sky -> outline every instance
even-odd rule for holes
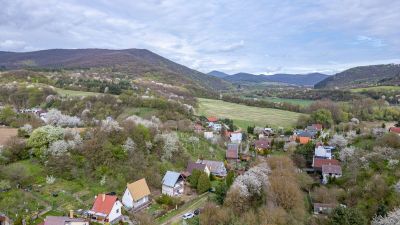
[[[393,63],[400,63],[400,1],[386,0],[361,0],[357,1],[335,0],[311,0],[293,1],[279,0],[274,1],[264,0],[116,0],[109,1],[102,0],[0,0],[0,51],[14,51],[21,52],[57,48],[102,48],[115,49],[138,48],[148,49],[169,59],[202,72],[217,70],[230,74],[244,72],[259,74],[320,72],[332,74],[354,66]]]

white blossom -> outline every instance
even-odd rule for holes
[[[68,153],[68,151],[70,147],[69,143],[64,140],[59,140],[52,143],[51,144],[47,150],[47,154],[57,156],[62,156]]]
[[[128,137],[123,146],[123,149],[127,152],[134,152],[135,148],[136,150],[136,145],[134,141],[130,138]]]
[[[104,186],[106,182],[106,176],[105,175],[103,176],[102,177],[99,183],[100,183],[101,186]]]
[[[26,124],[19,129],[29,135],[32,133],[33,129],[33,128],[30,124]]]
[[[122,130],[122,127],[120,127],[119,123],[116,121],[112,119],[105,119],[107,120],[102,120],[101,123],[101,130],[106,132],[109,133],[114,131],[118,131]]]
[[[163,140],[164,144],[163,150],[163,154],[162,158],[163,160],[167,160],[171,159],[174,153],[178,152],[179,148],[179,140],[178,136],[176,132],[169,132],[171,133],[166,133],[159,135],[156,136],[156,139],[161,140],[159,139]]]
[[[400,223],[400,209],[397,209],[389,213],[386,217],[378,216],[374,218],[371,224],[372,225],[399,225]]]
[[[46,123],[48,124],[66,127],[72,127],[81,126],[82,124],[81,119],[75,116],[70,116],[62,114],[59,110],[55,109],[52,109],[47,113],[46,118]]]
[[[344,148],[339,152],[339,159],[342,161],[346,161],[350,159],[354,154],[355,152],[355,148],[352,146]]]
[[[188,141],[192,144],[198,144],[199,142],[199,138],[194,136],[192,136],[188,138]]]
[[[46,183],[49,184],[53,184],[55,182],[56,178],[54,176],[50,175],[51,176],[46,176]]]
[[[241,196],[241,197],[246,198],[250,197],[253,195],[259,195],[265,186],[268,185],[268,175],[269,175],[271,171],[267,163],[263,163],[251,168],[246,172],[242,175],[238,176],[235,180],[232,186],[232,189],[238,189]]]
[[[335,146],[342,148],[346,146],[348,143],[346,139],[343,135],[335,134],[329,142],[330,145]]]
[[[388,162],[388,167],[392,169],[396,167],[399,163],[399,160],[395,159],[389,159]]]
[[[142,125],[148,128],[158,128],[160,123],[160,120],[156,117],[153,116],[151,119],[152,120],[147,120],[135,115],[133,115],[129,117],[125,120],[131,121],[138,125]]]

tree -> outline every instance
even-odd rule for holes
[[[319,109],[311,114],[310,119],[312,122],[317,123],[323,124],[323,126],[329,128],[333,123],[332,113],[329,110],[325,109]]]
[[[28,147],[29,147],[33,148],[34,152],[35,155],[39,157],[43,156],[43,154],[47,149],[50,145],[52,143],[58,140],[59,140],[63,139],[64,133],[64,129],[59,127],[55,127],[50,125],[46,125],[46,126],[41,127],[34,130],[27,143]]]
[[[225,199],[228,187],[227,186],[224,182],[220,182],[216,188],[215,193],[216,197],[215,195],[215,200],[218,204],[222,205],[224,203],[224,199]]]
[[[346,139],[343,135],[335,134],[329,142],[330,145],[335,146],[341,148],[345,147],[346,145],[347,147],[348,141]]]
[[[366,225],[367,221],[365,217],[361,214],[361,212],[354,208],[347,208],[340,206],[336,208],[335,208],[329,217],[330,219],[330,224],[333,225]]]
[[[254,131],[255,125],[251,126],[248,126],[247,129],[247,133],[250,134],[254,134]]]
[[[226,185],[228,188],[232,185],[234,181],[235,175],[233,171],[229,171],[226,177]]]
[[[389,225],[400,224],[400,209],[395,209],[394,211],[390,212],[387,216],[383,216],[379,215],[374,218],[371,224],[374,225]]]
[[[14,111],[12,107],[8,106],[5,106],[0,112],[0,124],[10,125],[16,118],[17,116],[16,112]]]
[[[194,187],[197,188],[198,180],[201,174],[201,171],[196,169],[195,168],[192,172],[191,176],[189,178],[189,182],[193,188]]]
[[[197,189],[198,193],[203,193],[207,191],[211,188],[211,183],[208,176],[205,172],[201,172],[201,174],[198,180],[197,185]]]

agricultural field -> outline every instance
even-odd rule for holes
[[[258,126],[263,126],[268,125],[275,128],[280,127],[293,127],[301,113],[287,111],[275,109],[254,107],[238,104],[226,102],[220,100],[206,99],[202,98],[198,98],[199,104],[197,115],[210,116],[216,116],[220,118],[229,118],[233,120],[235,125],[245,129],[249,126],[255,125]]]
[[[276,103],[288,103],[296,105],[304,106],[308,106],[310,105],[314,102],[313,100],[299,99],[289,99],[285,98],[271,97],[263,97],[262,99]]]
[[[4,145],[11,137],[17,136],[18,132],[18,129],[14,128],[2,127],[0,127],[0,145]]]
[[[69,90],[58,88],[54,88],[54,89],[59,95],[67,97],[76,97],[85,96],[83,97],[90,96],[99,95],[100,93],[91,92],[79,91]]]
[[[351,92],[355,92],[355,93],[359,92],[368,91],[400,91],[400,86],[373,86],[375,87],[358,88],[350,89]]]

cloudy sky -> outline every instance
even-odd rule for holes
[[[333,73],[357,65],[389,63],[400,63],[400,1],[386,0],[366,0],[352,1],[320,0],[300,1],[229,0],[210,1],[204,0],[96,0],[63,1],[47,0],[0,0],[0,51],[29,51],[53,48],[108,48],[112,49],[145,48],[177,62],[204,72],[219,70],[227,73],[244,72],[271,74],[281,72],[295,73],[318,72]]]

